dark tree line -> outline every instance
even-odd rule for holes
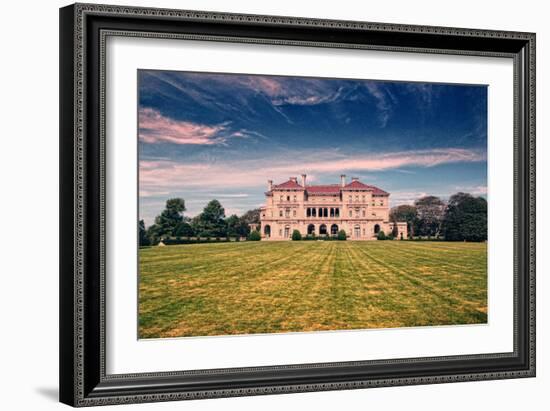
[[[204,208],[200,214],[192,218],[184,216],[186,209],[184,200],[180,198],[167,199],[165,209],[155,219],[154,223],[146,229],[144,221],[140,220],[138,225],[139,231],[139,241],[141,246],[158,244],[163,238],[176,237],[199,237],[206,238],[229,237],[247,237],[250,233],[249,224],[260,224],[260,209],[247,211],[243,216],[232,215],[226,218],[225,210],[218,200],[211,200]]]
[[[485,241],[487,237],[487,201],[481,197],[475,197],[470,194],[460,192],[450,197],[447,203],[443,202],[440,198],[433,196],[425,196],[415,201],[414,205],[402,205],[392,208],[389,219],[393,222],[402,221],[407,222],[410,237],[417,237],[440,238],[450,241]]]

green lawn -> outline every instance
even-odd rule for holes
[[[202,244],[144,248],[140,250],[139,333],[141,338],[284,332],[487,323],[487,248],[485,243],[382,241],[357,242],[349,241],[302,241],[298,242],[254,242]]]

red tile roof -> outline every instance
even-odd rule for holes
[[[289,180],[279,185],[274,185],[273,188],[276,189],[303,189],[303,187],[295,181],[293,180]]]
[[[345,186],[345,188],[350,189],[363,189],[372,191],[374,195],[388,195],[388,193],[382,190],[377,187],[371,185],[367,185],[357,180],[355,180]]]
[[[341,186],[338,184],[330,184],[326,185],[310,185],[306,186],[307,193],[322,195],[340,194]],[[372,191],[373,195],[386,196],[390,194],[374,186],[365,184],[357,180],[355,180],[345,186],[344,189],[367,190]],[[291,179],[283,183],[273,186],[273,189],[304,189],[296,180]]]
[[[330,185],[316,185],[308,186],[306,187],[308,192],[308,193],[315,194],[339,194],[340,190],[340,186],[336,184],[332,184]]]

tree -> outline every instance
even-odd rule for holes
[[[156,226],[155,231],[161,236],[170,236],[174,235],[174,231],[177,225],[183,221],[183,217],[182,213],[186,210],[184,200],[180,198],[167,199],[165,209],[155,219],[155,224]]]
[[[476,198],[469,194],[460,192],[450,197],[443,221],[442,226],[442,232],[446,240],[451,241],[485,241],[487,238],[487,201],[481,197]]]
[[[193,228],[197,234],[202,237],[222,237],[226,236],[226,232],[225,211],[224,209],[218,200],[211,200],[205,207],[202,213],[192,220]]]
[[[248,225],[249,224],[259,224],[260,222],[260,209],[259,208],[255,209],[249,210],[245,213],[241,217],[242,222]]]
[[[339,230],[337,235],[337,239],[343,241],[347,240],[347,236],[345,230],[341,229],[343,230]]]
[[[398,228],[396,222],[394,222],[393,225],[391,233],[391,237],[393,238],[396,238],[398,235]]]
[[[302,238],[301,234],[299,230],[295,229],[292,234],[292,240],[295,241],[300,241]]]
[[[147,235],[147,233],[145,229],[145,225],[144,220],[139,220],[138,226],[139,228],[139,246],[146,246],[150,245],[150,241]]]
[[[152,224],[146,231],[146,233],[150,243],[150,245],[157,245],[164,236],[163,234],[160,226],[156,224]]]
[[[439,198],[435,196],[425,196],[415,201],[415,205],[418,215],[415,224],[415,230],[416,234],[430,237],[439,235],[441,223],[445,209],[445,203]]]
[[[183,237],[190,237],[195,235],[194,229],[193,228],[188,222],[183,221],[179,223],[178,224],[173,233],[174,236]]]
[[[261,234],[257,231],[253,231],[249,234],[248,239],[250,241],[260,241],[261,239]]]
[[[416,207],[409,205],[401,205],[391,209],[390,214],[390,221],[394,222],[407,222],[408,230],[410,236],[412,237],[414,234],[414,226],[418,215]]]
[[[380,230],[377,235],[377,240],[386,240],[387,238],[383,230]]]
[[[234,237],[246,237],[250,233],[250,229],[248,224],[244,221],[242,217],[240,219],[237,215],[233,214],[225,220],[227,229],[227,236]]]

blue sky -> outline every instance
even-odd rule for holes
[[[310,184],[338,183],[340,173],[359,178],[365,183],[375,185],[390,193],[391,206],[410,203],[423,195],[436,195],[445,199],[459,190],[486,197],[487,185],[487,87],[483,85],[467,85],[225,74],[139,70],[139,103],[140,216],[148,226],[162,209],[167,198],[184,197],[189,217],[198,214],[207,202],[216,197],[226,209],[226,214],[240,214],[263,204],[268,178],[277,183],[305,173]]]

